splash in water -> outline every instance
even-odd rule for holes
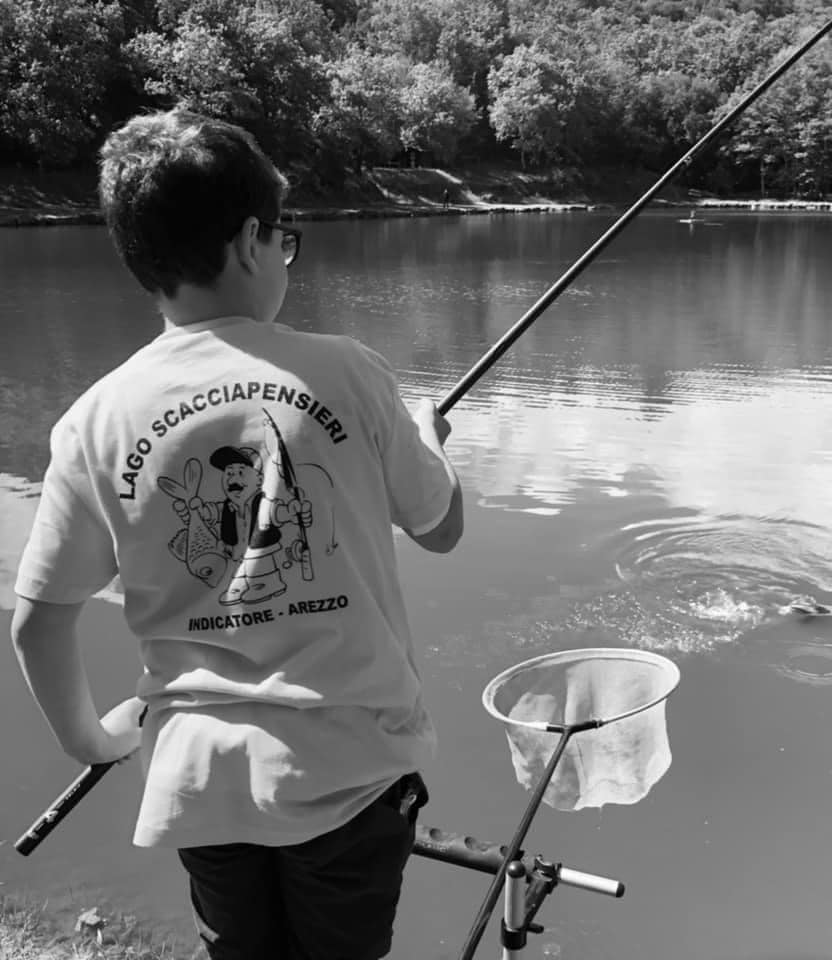
[[[685,653],[710,652],[738,644],[739,639],[765,625],[780,623],[793,609],[793,604],[799,597],[829,590],[827,554],[832,533],[824,528],[781,520],[744,517],[714,517],[679,513],[629,524],[617,532],[608,546],[613,554],[621,587],[576,608],[567,624],[568,628],[609,632],[619,642],[660,651]]]

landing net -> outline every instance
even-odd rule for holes
[[[504,723],[517,780],[529,790],[539,783],[560,740],[554,733],[570,735],[542,799],[550,806],[564,811],[601,806],[608,803],[631,804],[641,800],[670,767],[671,755],[666,726],[665,701],[681,679],[678,667],[669,659],[648,651],[612,648],[592,648],[562,651],[525,661],[494,677],[483,693],[484,708]]]

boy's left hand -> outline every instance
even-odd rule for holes
[[[139,749],[141,741],[140,718],[145,704],[136,697],[131,697],[109,710],[100,720],[106,734],[99,747],[100,758],[88,761],[94,763],[116,762],[125,760]]]

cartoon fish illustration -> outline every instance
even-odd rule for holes
[[[179,559],[184,561],[189,571],[196,577],[212,587],[217,587],[225,575],[228,561],[219,544],[218,539],[204,520],[201,513],[203,502],[198,494],[202,478],[202,467],[199,459],[191,458],[186,463],[184,473],[184,484],[167,477],[159,477],[157,482],[161,491],[188,507],[189,515],[187,526],[179,531],[169,544],[171,550]]]

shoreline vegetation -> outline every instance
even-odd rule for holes
[[[196,942],[193,951],[181,943],[168,942],[155,935],[149,924],[109,906],[101,909],[76,907],[71,912],[66,905],[57,911],[48,900],[37,902],[3,894],[0,898],[0,959],[5,960],[195,960],[203,954]]]
[[[626,208],[651,186],[651,174],[643,172],[622,176],[617,170],[591,178],[598,181],[585,187],[563,186],[564,176],[495,169],[453,172],[438,168],[374,167],[355,178],[336,196],[289,196],[283,219],[295,221],[474,215],[505,213],[555,213]],[[38,173],[0,167],[0,227],[102,225],[104,221],[96,200],[94,171]],[[722,197],[670,187],[650,205],[709,210],[832,212],[832,196],[819,200],[773,197]],[[618,184],[613,196],[605,184]]]
[[[684,153],[792,53],[827,29],[828,0],[563,0],[52,0],[0,0],[0,156],[31,170],[71,171],[92,165],[108,133],[132,115],[179,106],[246,126],[301,191],[342,194],[359,173],[396,162],[455,168],[488,162],[538,172],[571,167],[559,186],[589,181],[602,166],[661,168]],[[748,103],[707,163],[685,172],[685,183],[722,196],[769,196],[820,199],[832,193],[828,95],[832,66],[827,46],[819,45],[798,60],[759,103]]]

